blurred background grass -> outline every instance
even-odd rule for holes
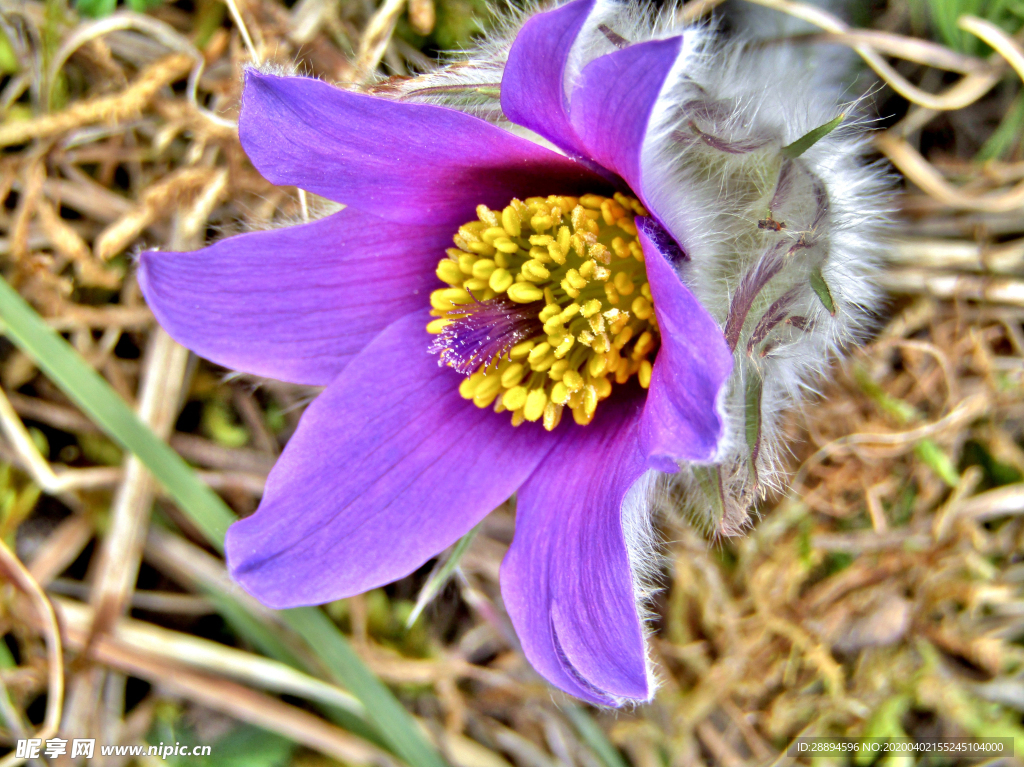
[[[818,399],[791,419],[793,491],[764,504],[749,536],[709,542],[668,503],[663,514],[665,564],[652,652],[664,686],[652,705],[625,712],[592,711],[550,690],[522,659],[498,592],[498,566],[513,534],[514,511],[503,506],[447,554],[401,582],[318,610],[269,612],[231,585],[218,552],[225,524],[256,509],[267,472],[316,390],[233,374],[190,356],[156,327],[133,278],[131,254],[143,247],[190,249],[237,231],[300,220],[318,205],[293,189],[271,187],[253,170],[239,147],[235,127],[242,66],[256,59],[358,87],[424,70],[442,50],[467,46],[493,22],[484,0],[177,0],[80,0],[0,0],[0,308],[0,347],[0,754],[23,737],[92,737],[102,744],[205,744],[212,757],[94,758],[89,764],[278,766],[343,764],[571,767],[786,764],[785,747],[798,735],[1014,736],[1024,754],[1024,598],[1024,307],[1023,4],[1018,0],[876,0],[829,8],[788,1],[694,0],[679,11],[689,20],[715,15],[725,34],[778,28],[790,45],[838,51],[850,93],[869,92],[878,149],[901,171],[899,209],[885,282],[891,293],[872,343],[835,366]]]

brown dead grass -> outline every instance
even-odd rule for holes
[[[666,568],[653,651],[663,686],[652,705],[621,713],[591,712],[608,737],[635,766],[785,763],[784,747],[797,735],[1019,735],[1024,698],[1022,568],[1024,524],[1024,258],[1019,163],[974,164],[947,156],[922,157],[914,144],[937,104],[927,97],[878,144],[910,178],[888,283],[895,293],[890,316],[875,341],[835,368],[820,397],[792,420],[794,488],[765,508],[749,536],[710,543],[666,509]],[[270,0],[240,1],[196,43],[209,3],[193,16],[166,5],[147,16],[85,22],[28,0],[1,15],[22,64],[0,93],[0,260],[5,276],[242,515],[254,510],[268,469],[314,390],[230,377],[203,362],[191,367],[155,327],[134,283],[130,254],[141,247],[189,249],[232,231],[300,220],[316,201],[268,184],[246,161],[233,128],[243,63],[256,58],[339,81],[367,80],[382,61],[402,75],[422,64],[424,55],[391,35],[405,4],[299,3],[290,10]],[[275,730],[303,745],[293,764],[381,763],[379,749],[319,717],[311,703],[347,704],[343,691],[255,656],[230,633],[203,620],[217,609],[205,594],[225,585],[224,569],[172,505],[157,498],[158,520],[149,515],[156,491],[20,352],[5,346],[0,375],[6,395],[0,531],[28,567],[0,590],[0,630],[19,654],[13,667],[0,667],[0,739],[7,744],[42,725],[32,704],[53,684],[53,644],[33,582],[47,588],[63,617],[65,699],[60,732],[110,743],[140,742],[169,707],[211,739],[227,717]],[[566,712],[572,703],[554,694],[523,662],[500,601],[496,574],[514,525],[510,510],[493,514],[463,560],[457,579],[411,632],[400,627],[423,577],[329,607],[371,667],[391,685],[458,765],[602,765]],[[831,39],[851,46],[913,101],[927,76],[885,57],[942,66],[963,76],[950,104],[975,102],[1014,64],[1012,53],[985,62],[900,33],[900,13],[887,14],[882,31],[851,30],[799,3],[761,2],[815,20]],[[422,31],[433,23],[433,2],[414,0],[411,23]],[[692,19],[718,4],[705,1],[684,11]],[[150,689],[126,688],[127,676],[150,682]]]

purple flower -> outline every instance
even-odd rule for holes
[[[309,408],[271,474],[258,512],[232,526],[226,542],[230,571],[245,588],[268,605],[281,608],[340,599],[404,577],[470,530],[494,507],[517,494],[517,533],[501,569],[502,596],[528,659],[552,684],[602,706],[649,699],[654,692],[641,619],[647,496],[654,477],[713,463],[744,440],[730,437],[744,422],[728,415],[727,397],[743,399],[744,384],[731,379],[735,359],[772,334],[795,334],[827,311],[807,307],[811,288],[780,301],[769,280],[814,249],[811,233],[824,231],[821,214],[771,274],[743,293],[742,312],[705,308],[687,285],[702,285],[694,259],[708,239],[694,233],[713,214],[694,203],[692,219],[670,184],[677,157],[707,151],[737,162],[779,151],[786,136],[756,135],[758,124],[736,118],[736,105],[696,89],[681,103],[677,91],[699,54],[683,34],[631,43],[590,0],[577,0],[527,19],[509,47],[493,49],[490,66],[501,69],[500,112],[471,97],[458,110],[409,97],[387,98],[344,91],[312,79],[247,72],[239,129],[242,145],[259,172],[275,184],[294,185],[347,207],[313,223],[234,237],[197,252],[142,254],[139,282],[159,322],[181,343],[223,366],[326,389]],[[702,278],[730,295],[761,256],[732,257],[735,279],[716,273]],[[423,92],[457,92],[470,69],[454,67]],[[780,204],[817,186],[765,159],[793,190]],[[760,231],[752,219],[750,241],[799,234],[795,212],[787,230]],[[783,323],[790,306],[804,313],[799,323]],[[524,127],[561,150],[522,137]],[[711,188],[726,187],[708,165]]]

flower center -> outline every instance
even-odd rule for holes
[[[591,194],[580,197],[555,196],[514,199],[500,212],[477,206],[478,219],[460,227],[451,248],[437,266],[436,275],[449,286],[430,293],[434,317],[426,329],[437,336],[431,347],[443,363],[468,376],[459,388],[461,395],[483,409],[493,404],[496,412],[511,411],[513,425],[542,419],[545,429],[554,430],[567,406],[578,424],[590,424],[600,401],[611,395],[612,383],[624,384],[635,374],[644,389],[650,384],[653,356],[660,338],[634,217],[649,215],[636,199],[619,193],[612,198]]]

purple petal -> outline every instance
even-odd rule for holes
[[[641,169],[641,154],[650,116],[666,78],[679,55],[682,37],[639,43],[603,56],[593,61],[584,68],[572,95],[570,105],[571,123],[586,149],[588,156],[601,165],[615,172],[627,182],[635,194],[644,199]]]
[[[425,311],[406,316],[385,329],[311,405],[268,478],[264,498],[256,513],[229,528],[226,545],[229,569],[243,587],[266,604],[278,608],[321,603],[353,595],[405,576],[461,536],[518,488],[545,456],[555,438],[532,423],[514,429],[507,415],[477,408],[456,391],[462,377],[439,365],[427,351],[431,338],[424,329],[430,317]]]
[[[450,227],[400,225],[348,208],[319,221],[289,228],[240,235],[193,252],[146,252],[141,257],[138,274],[139,284],[158,321],[178,342],[221,365],[259,375],[305,384],[325,385],[334,380],[348,360],[394,320],[424,307],[438,282],[433,270],[452,234]]]
[[[394,221],[421,224],[447,224],[456,226],[476,218],[474,211],[478,203],[501,209],[514,197],[555,194],[577,194],[607,187],[607,183],[572,160],[471,116],[435,105],[403,103],[345,91],[312,78],[268,76],[248,69],[238,135],[247,154],[261,174],[275,184],[293,185]]]
[[[599,705],[619,705],[627,699],[646,700],[652,692],[647,679],[643,633],[634,599],[634,587],[624,540],[621,510],[625,494],[646,469],[637,443],[640,397],[625,390],[600,406],[594,422],[585,427],[572,425],[557,432],[559,441],[518,493],[515,538],[501,569],[502,596],[529,662],[549,681],[569,693]]]
[[[661,335],[661,345],[656,358],[640,428],[640,443],[649,467],[668,472],[676,472],[678,460],[705,461],[714,457],[723,435],[723,423],[718,408],[718,401],[724,385],[732,370],[733,358],[721,328],[680,279],[671,260],[671,252],[675,247],[669,236],[652,219],[638,217],[636,221]]]
[[[571,155],[579,157],[586,154],[569,120],[567,96],[564,85],[566,66],[573,43],[594,4],[594,0],[576,0],[556,9],[533,16],[520,30],[509,52],[501,83],[501,107],[508,119],[541,135]]]

